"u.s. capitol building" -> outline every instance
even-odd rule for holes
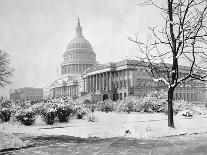
[[[147,73],[146,68],[143,61],[133,60],[125,60],[113,63],[99,64],[96,60],[96,55],[89,41],[83,36],[82,31],[82,27],[78,18],[78,24],[76,28],[76,34],[75,38],[70,41],[64,54],[63,55],[64,61],[60,64],[61,70],[61,77],[55,81],[48,87],[49,93],[49,98],[58,98],[63,96],[67,96],[72,98],[76,98],[85,95],[91,95],[93,99],[97,101],[107,99],[115,100],[122,99],[129,95],[144,96],[150,91],[160,89],[166,89],[166,86],[161,82],[155,82],[151,76]],[[192,83],[187,85],[181,85],[175,90],[174,97],[176,99],[183,99],[189,101],[196,101],[205,99],[205,84],[200,84],[203,86],[197,87],[196,83]],[[184,66],[180,66],[180,76],[184,76],[188,73],[188,69]]]

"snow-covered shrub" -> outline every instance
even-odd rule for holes
[[[117,102],[116,111],[119,112],[126,112],[130,113],[130,112],[134,111],[134,104],[133,100],[130,99],[132,98],[126,98],[122,100]]]
[[[55,120],[56,113],[56,109],[57,105],[54,103],[44,103],[42,109],[41,111],[40,109],[41,114],[40,114],[43,118],[46,123],[46,124],[50,125],[54,124]]]
[[[0,111],[0,118],[2,121],[3,122],[8,122],[10,120],[11,114],[11,110],[10,112],[9,108],[2,108]]]
[[[43,118],[46,123],[46,124],[51,125],[53,125],[55,121],[55,112],[51,111],[46,111],[42,113],[42,116]]]
[[[73,103],[73,113],[78,119],[82,119],[84,116],[85,115],[88,113],[89,113],[89,109],[87,108],[81,103],[75,102],[77,103]]]
[[[135,112],[164,112],[166,108],[167,104],[167,93],[163,91],[151,91],[147,96],[143,97],[129,96],[120,101],[117,101],[115,108],[117,112],[121,112],[121,111],[130,113],[130,112],[134,111]]]
[[[173,103],[173,113],[176,114],[177,114],[182,111],[188,110],[195,111],[191,108],[193,107],[191,103],[185,102],[187,101],[182,100],[178,99],[180,100],[174,100]],[[166,102],[166,105],[162,107],[162,111],[167,114],[168,112],[168,106]]]
[[[5,101],[1,101],[0,106],[2,108],[10,108],[12,106],[12,102],[9,100],[3,100]]]
[[[70,103],[64,102],[65,103],[61,103],[57,104],[56,114],[58,118],[59,122],[68,122],[70,114],[71,114],[73,110],[70,105]]]
[[[15,115],[16,119],[22,123],[23,124],[29,126],[33,124],[34,124],[35,118],[35,114],[31,109],[31,108],[27,109],[23,109],[18,111]]]
[[[181,111],[190,109],[190,108],[192,105],[191,104],[186,102],[187,101],[181,100],[176,100],[174,101],[173,102],[173,110],[175,114],[176,114]]]
[[[85,105],[90,105],[92,102],[90,100],[86,99],[83,101],[84,106]]]
[[[87,99],[85,101],[84,99],[83,105],[87,108],[92,112],[95,112],[93,111],[97,108],[96,107],[95,103]]]
[[[97,118],[92,114],[90,114],[88,118],[88,121],[91,122],[96,122],[97,120]]]
[[[167,104],[167,94],[163,91],[153,91],[149,93],[146,97],[142,98],[141,97],[140,104],[140,108],[142,112],[164,112],[165,108]]]
[[[103,100],[105,101],[101,101],[97,102],[98,107],[98,111],[99,110],[103,112],[107,112],[111,111],[111,112],[115,110],[115,104],[116,102],[111,101],[113,100]]]

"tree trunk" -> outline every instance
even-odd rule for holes
[[[174,128],[173,112],[173,96],[174,88],[169,88],[168,93],[168,127]]]

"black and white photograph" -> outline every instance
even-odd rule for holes
[[[0,154],[5,155],[207,155],[207,0],[0,0]]]

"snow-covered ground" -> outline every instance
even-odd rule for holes
[[[26,144],[26,143],[21,140],[17,137],[12,134],[11,134],[0,132],[0,150],[15,148],[17,148],[15,149],[21,148],[27,145]]]
[[[184,118],[178,115],[174,117],[175,129],[169,128],[167,126],[167,115],[160,113],[151,114],[129,113],[131,114],[123,113],[118,113],[112,112],[108,113],[100,112],[95,112],[94,115],[98,121],[89,123],[86,116],[84,120],[70,119],[68,123],[59,123],[52,125],[45,125],[41,119],[42,118],[38,118],[34,126],[25,126],[15,122],[11,123],[12,122],[0,124],[0,131],[7,133],[22,133],[34,136],[51,135],[65,135],[85,138],[90,137],[108,138],[115,137],[121,137],[125,135],[125,131],[128,130],[132,133],[126,135],[126,137],[141,138],[152,138],[168,136],[184,134],[202,133],[207,132],[207,118],[203,117]]]

